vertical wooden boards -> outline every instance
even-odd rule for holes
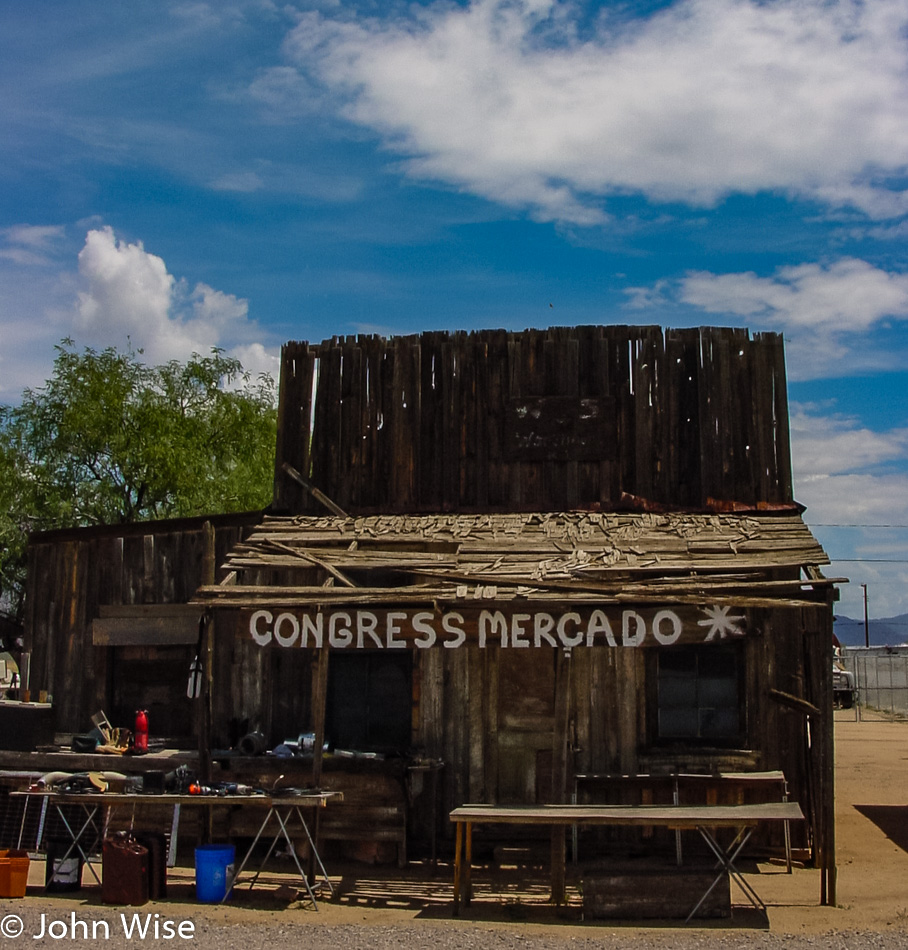
[[[286,461],[305,477],[310,475],[310,445],[313,384],[316,371],[316,353],[305,344],[284,346],[281,358],[281,374],[279,396],[274,502],[275,510],[303,510],[312,503],[302,488],[282,471],[281,464]]]
[[[811,780],[815,785],[814,805],[815,809],[814,820],[817,852],[816,863],[821,871],[821,904],[836,905],[835,799],[834,778],[834,732],[832,682],[831,673],[833,658],[832,623],[832,603],[827,608],[806,608],[802,611],[808,684],[808,699],[820,709],[820,715],[811,717],[811,743],[809,764],[812,768]]]
[[[469,800],[479,802],[488,800],[485,779],[485,752],[487,740],[487,732],[485,725],[489,713],[485,671],[485,659],[484,652],[477,649],[471,649],[467,651],[467,674],[466,693],[469,728],[468,773]]]
[[[792,496],[792,475],[790,445],[789,417],[783,343],[781,336],[764,334],[759,337],[766,345],[771,347],[773,355],[771,381],[774,405],[774,437],[771,444],[775,452],[770,478],[777,483],[776,501],[789,500]],[[770,457],[767,450],[767,465]],[[768,380],[764,385],[771,385]]]
[[[420,699],[420,714],[414,738],[417,746],[425,750],[428,756],[444,759],[444,724],[445,720],[444,693],[444,650],[425,650],[419,651]]]
[[[281,362],[288,379],[281,392],[277,470],[286,459],[345,510],[360,512],[543,510],[624,506],[631,499],[678,507],[792,501],[782,338],[766,333],[751,339],[744,329],[708,328],[664,332],[656,327],[557,327],[546,330],[428,333],[385,340],[375,336],[335,338],[311,349],[307,344],[286,344]],[[575,422],[595,403],[605,413],[594,458],[584,440],[571,441],[572,426],[552,426],[573,405]],[[535,455],[515,449],[514,411],[542,412]],[[277,506],[289,511],[318,512],[319,503],[278,476]],[[316,354],[318,365],[314,428],[310,434],[311,394]]]
[[[118,677],[118,661],[122,648],[92,645],[91,626],[104,606],[186,603],[201,583],[202,554],[201,519],[195,520],[56,532],[37,537],[30,546],[27,600],[26,643],[32,654],[32,689],[45,689],[53,695],[58,732],[81,732],[90,727],[90,716],[100,708],[114,715],[114,679]],[[229,548],[255,524],[258,516],[238,515],[235,522],[222,518],[215,529],[215,564],[220,563]],[[167,668],[167,679],[159,687],[173,697],[174,705],[190,703],[185,697],[189,660]],[[224,633],[227,679],[233,658],[233,630]],[[256,687],[255,706],[260,704],[260,686]],[[114,724],[132,728],[131,720]]]
[[[445,730],[444,735],[444,760],[452,766],[444,778],[445,798],[444,805],[446,812],[469,800],[469,707],[467,654],[469,650],[444,651],[443,661],[445,666],[444,687]]]
[[[701,491],[702,480],[701,459],[698,449],[699,433],[699,332],[695,330],[666,331],[665,359],[666,369],[663,379],[666,390],[664,396],[667,409],[667,418],[663,430],[663,456],[665,463],[663,474],[662,495],[666,497],[676,496],[679,504],[695,508],[704,505],[706,500]]]

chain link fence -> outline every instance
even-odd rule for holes
[[[838,662],[854,675],[857,692],[857,701],[854,707],[854,714],[857,719],[865,718],[908,719],[908,648],[872,648],[851,648],[844,655],[837,658]]]

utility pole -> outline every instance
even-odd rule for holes
[[[869,628],[868,605],[868,600],[867,583],[862,583],[861,586],[863,590],[864,616],[865,646],[869,648]]]

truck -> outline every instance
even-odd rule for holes
[[[854,674],[848,670],[839,662],[834,659],[832,672],[833,684],[833,702],[835,707],[849,709],[853,707],[857,692]]]

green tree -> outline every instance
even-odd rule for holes
[[[150,368],[135,351],[121,352],[114,349],[76,351],[70,339],[58,345],[53,374],[42,388],[25,390],[20,405],[0,408],[0,593],[17,614],[22,607],[25,545],[29,531],[250,510],[265,507],[271,500],[276,432],[275,383],[268,374],[253,380],[238,361],[215,349],[207,356],[194,355],[186,364],[175,361]]]

